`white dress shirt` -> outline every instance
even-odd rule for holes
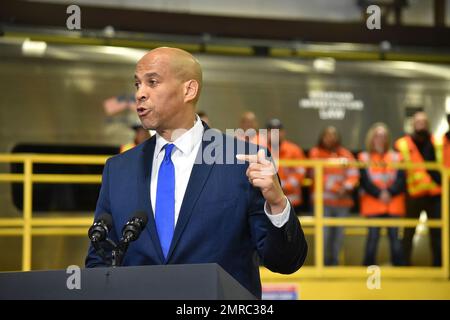
[[[165,152],[164,146],[169,143],[173,143],[175,147],[172,152],[171,158],[174,165],[175,173],[175,225],[177,222],[183,199],[197,154],[201,145],[204,128],[198,116],[196,116],[196,121],[193,127],[181,135],[174,142],[169,142],[156,132],[156,142],[151,174],[150,191],[151,202],[154,214],[156,199],[157,183],[159,168],[164,158]],[[271,215],[266,202],[264,208],[265,212],[273,224],[277,227],[281,227],[289,220],[290,206],[289,201],[286,207],[281,214]]]

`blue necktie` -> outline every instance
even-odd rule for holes
[[[164,256],[166,259],[170,247],[174,231],[175,209],[175,171],[171,156],[174,144],[167,144],[164,146],[165,150],[165,155],[159,169],[157,185],[155,209],[155,217],[157,230]]]

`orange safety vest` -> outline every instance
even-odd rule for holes
[[[288,167],[279,165],[278,172],[281,181],[281,185],[284,192],[286,196],[290,201],[293,206],[297,206],[302,203],[302,199],[301,188],[305,173],[305,168],[301,167]],[[284,140],[281,144],[279,152],[279,160],[301,160],[306,159],[303,150],[298,146],[290,141]]]
[[[351,190],[355,187],[359,180],[359,172],[357,168],[347,167],[324,167],[324,180],[323,201],[325,205],[337,207],[353,207],[353,200],[351,194],[348,193],[341,197],[338,195],[338,191],[344,188],[347,190]],[[351,152],[340,146],[336,152],[333,152],[317,147],[310,149],[309,158],[314,159],[336,159],[334,160],[345,159],[351,161],[355,160]],[[312,190],[312,199],[314,199],[314,193]]]
[[[407,184],[408,194],[412,197],[419,197],[428,195],[432,196],[441,194],[441,187],[432,180],[426,169],[422,168],[414,168],[407,171]],[[401,152],[404,161],[415,163],[423,163],[424,160],[420,152],[411,137],[408,135],[397,140],[395,144],[396,149]],[[433,137],[432,143],[437,150],[435,140]],[[436,149],[436,156],[439,161],[439,153]]]
[[[450,139],[445,135],[444,134],[443,141],[443,152],[442,150],[443,158],[443,163],[446,168],[450,168]]]
[[[372,163],[376,165],[366,168],[370,181],[381,190],[389,188],[395,181],[398,170],[394,168],[390,168],[385,165],[392,163],[397,163],[401,161],[401,155],[398,153],[393,151],[389,151],[382,155],[375,153],[361,152],[358,156],[358,160],[367,163]],[[360,213],[364,216],[369,216],[387,213],[394,216],[403,216],[405,213],[405,194],[403,193],[397,195],[391,198],[391,201],[387,204],[374,197],[363,190],[360,191]]]

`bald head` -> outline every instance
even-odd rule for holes
[[[163,47],[152,50],[143,56],[137,63],[134,77],[136,89],[136,110],[144,128],[148,129],[155,130],[169,141],[173,141],[172,133],[180,129],[190,129],[196,121],[195,108],[196,104],[199,98],[202,82],[202,75],[201,68],[198,62],[192,55],[185,51],[180,49]]]
[[[240,128],[241,128],[245,131],[249,129],[257,129],[258,123],[257,124],[257,119],[255,113],[250,111],[246,111],[241,115],[240,124]]]
[[[187,51],[181,49],[168,47],[160,47],[147,52],[138,62],[136,68],[136,72],[155,64],[161,64],[167,67],[170,72],[181,82],[187,82],[193,80],[198,83],[198,91],[194,102],[196,103],[200,95],[202,84],[202,72],[201,67],[197,59]]]
[[[425,112],[418,112],[414,114],[413,119],[413,127],[415,132],[419,132],[428,131],[429,129],[428,117],[427,116]]]

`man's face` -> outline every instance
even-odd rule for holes
[[[182,117],[184,108],[183,91],[183,84],[176,76],[171,67],[170,56],[163,53],[154,52],[147,55],[139,61],[136,67],[135,77],[137,112],[144,128],[155,130],[178,129],[177,124]]]
[[[257,129],[257,124],[255,115],[252,113],[247,113],[242,116],[240,124],[240,128],[241,128],[245,131],[249,129]]]
[[[414,131],[417,132],[421,132],[428,131],[428,120],[426,114],[421,112],[416,114],[413,119],[413,123]]]

